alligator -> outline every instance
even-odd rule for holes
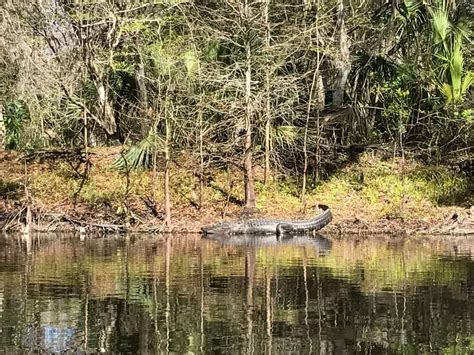
[[[312,219],[306,220],[251,220],[227,221],[209,226],[202,227],[202,233],[206,235],[211,234],[238,235],[258,235],[273,234],[278,236],[283,235],[303,234],[310,231],[317,231],[329,224],[332,219],[332,213],[328,206],[324,205],[317,205],[323,212]]]

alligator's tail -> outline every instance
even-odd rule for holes
[[[323,228],[327,225],[332,221],[332,213],[329,207],[326,205],[319,204],[318,208],[323,211],[321,214],[317,215],[314,219],[306,221],[296,221],[285,223],[280,223],[277,227],[277,235],[288,234],[302,234],[311,231],[317,231]]]
[[[326,205],[318,204],[318,208],[324,212],[317,216],[310,222],[311,226],[308,230],[315,231],[319,230],[323,228],[331,222],[333,217],[330,208]]]

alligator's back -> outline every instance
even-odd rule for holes
[[[239,221],[233,221],[235,222],[227,221],[209,226],[202,227],[202,232],[205,234],[237,235],[240,234],[276,234],[277,226],[283,221],[271,220],[243,220]]]

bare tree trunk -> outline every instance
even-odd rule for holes
[[[313,100],[315,100],[316,112],[316,163],[315,168],[316,180],[319,181],[320,159],[320,111],[324,106],[325,97],[322,77],[320,74],[321,57],[320,52],[317,48],[316,57],[316,67],[312,79],[306,113],[306,120],[303,146],[304,160],[303,181],[302,186],[301,199],[304,213],[306,211],[307,203],[306,199],[308,160],[308,151],[307,144],[311,110],[312,110]],[[316,2],[316,17],[315,21],[316,31],[316,46],[318,49],[320,45],[318,16],[319,10],[319,1]]]
[[[203,134],[204,136],[203,127],[203,117],[202,108],[200,104],[198,107],[199,136],[199,156],[200,160],[199,173],[199,192],[198,201],[199,209],[203,208],[202,207],[203,200],[204,180],[204,161],[203,138]]]
[[[87,63],[87,49],[84,41],[85,35],[83,32],[84,27],[84,18],[82,15],[80,19],[79,33],[80,43],[82,58],[83,63],[81,63],[82,70],[81,71],[82,79],[85,83],[86,79],[86,70],[85,70]],[[86,158],[86,165],[89,159],[88,152],[88,127],[86,107],[86,99],[84,89],[82,91],[82,118],[84,126],[83,136],[84,140],[84,147]],[[80,3],[81,12],[84,13],[84,7],[83,0],[80,0],[79,5]]]
[[[102,126],[110,136],[117,132],[117,126],[113,108],[112,104],[110,101],[110,97],[109,90],[106,85],[102,76],[95,82],[98,94],[99,102],[102,112],[103,118],[102,122]]]
[[[252,144],[252,118],[251,95],[251,52],[250,41],[247,37],[246,42],[246,73],[245,88],[246,86],[245,95],[245,126],[246,132],[245,136],[244,157],[244,177],[245,199],[245,208],[251,211],[256,209],[256,202],[254,182],[253,167],[252,161],[253,157]],[[250,14],[248,0],[245,0],[244,9],[246,19],[250,19]]]
[[[320,110],[324,110],[325,100],[325,95],[323,81],[322,77],[319,71],[321,63],[321,56],[318,48],[317,53],[317,66],[316,70],[317,74],[316,107],[316,150],[315,154],[316,158],[315,167],[315,175],[316,183],[319,182],[320,173],[321,151],[320,153],[321,133],[320,114]],[[319,49],[320,37],[318,20],[319,8],[319,0],[316,0],[316,41]]]
[[[268,59],[268,52],[270,45],[270,33],[269,14],[269,10],[270,0],[266,0],[264,9],[265,29],[265,47],[267,55],[267,61],[265,69],[265,97],[266,101],[265,110],[265,159],[264,180],[264,184],[267,184],[268,175],[270,174],[270,144],[271,138],[270,134],[271,128],[271,113],[270,90],[270,63]]]
[[[166,132],[165,139],[165,161],[164,184],[164,194],[165,199],[164,203],[165,213],[165,219],[164,219],[166,227],[170,227],[171,223],[171,216],[170,193],[170,185],[169,181],[170,177],[169,167],[170,159],[170,154],[169,150],[170,138],[171,133],[170,130],[170,124],[167,109],[165,111],[165,128]]]
[[[100,109],[98,117],[95,117],[98,124],[110,135],[117,133],[117,125],[112,102],[110,100],[110,93],[106,75],[103,69],[99,68],[95,61],[94,53],[84,44],[82,44],[83,48],[83,54],[89,76],[93,83],[96,90],[99,110]]]
[[[310,115],[312,99],[315,83],[317,73],[316,70],[313,74],[309,95],[306,112],[305,128],[304,132],[303,145],[303,150],[304,158],[302,187],[300,199],[301,199],[303,213],[306,211],[306,189],[307,181],[308,159],[308,151],[307,147],[308,141],[308,135]],[[307,12],[312,6],[311,2],[305,1],[305,14],[304,23],[306,29],[306,20]],[[317,27],[317,20],[316,25]]]
[[[336,27],[339,32],[339,40],[340,48],[339,57],[336,61],[336,65],[338,72],[338,76],[335,89],[333,96],[333,104],[336,108],[342,106],[344,98],[345,87],[351,67],[350,58],[350,45],[344,21],[344,5],[342,0],[338,0],[337,19],[337,23]]]
[[[304,137],[303,147],[304,157],[303,180],[302,185],[301,199],[303,207],[303,211],[306,211],[306,190],[307,180],[308,158],[308,148],[307,150],[308,132],[310,119],[310,115],[312,107],[312,102],[319,75],[319,64],[320,66],[319,57],[319,50],[318,53],[318,59],[315,70],[313,75],[312,82],[310,89],[309,98],[306,113],[306,119]],[[319,127],[319,119],[317,123]],[[318,119],[319,115],[318,113]]]
[[[84,147],[86,163],[86,173],[88,172],[89,162],[89,146],[88,142],[89,140],[88,121],[87,113],[85,109],[83,109],[82,112],[84,128],[83,135],[84,133]],[[85,100],[83,100],[84,104],[84,108],[85,106]]]
[[[135,75],[135,79],[138,87],[138,91],[140,112],[140,123],[142,134],[145,137],[149,132],[149,125],[150,123],[148,119],[149,117],[149,112],[148,95],[145,80],[145,65],[143,61],[142,55],[140,53],[140,59],[138,65],[138,69]]]
[[[324,101],[325,99],[323,82],[322,77],[319,73],[320,57],[319,50],[317,54],[318,68],[317,89],[318,101],[316,109],[316,144],[315,159],[316,157],[315,166],[315,183],[319,182],[320,176],[321,154],[321,129],[322,131],[320,116],[320,112],[324,107]]]

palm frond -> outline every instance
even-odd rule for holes
[[[461,90],[461,95],[464,95],[469,89],[471,85],[474,85],[474,72],[471,71],[465,74],[463,81],[462,79]]]
[[[450,70],[451,84],[453,88],[454,98],[456,100],[460,99],[461,93],[461,89],[463,69],[463,59],[460,42],[460,39],[456,39],[451,53]]]
[[[449,104],[453,102],[454,100],[454,95],[452,86],[449,84],[446,83],[438,85],[438,87],[441,93],[445,98],[447,104]]]
[[[29,119],[29,112],[27,106],[22,102],[15,100],[6,102],[5,109],[4,121],[6,132],[6,143],[7,147],[11,149],[15,149],[20,143],[23,128],[25,121]]]
[[[433,32],[434,36],[434,40],[436,44],[442,44],[446,50],[447,37],[449,33],[451,26],[449,20],[447,11],[443,8],[437,8],[435,9],[429,9],[430,15],[431,13]]]
[[[149,136],[138,143],[130,147],[127,151],[116,158],[111,166],[119,170],[128,170],[147,169],[153,166],[153,154],[159,151],[162,151],[163,145],[163,139],[155,134],[150,134]]]
[[[298,140],[302,139],[304,132],[304,127],[300,127],[291,125],[282,125],[273,128],[272,136],[274,141],[277,145],[286,146],[294,145]]]
[[[412,18],[417,15],[423,3],[418,0],[404,0],[403,3],[406,17],[408,18]]]
[[[272,137],[273,145],[288,150],[302,150],[302,146],[304,145],[305,135],[305,126],[284,125],[280,125],[282,126],[277,126],[272,129]],[[309,127],[307,130],[306,141],[307,147],[311,147],[316,145],[317,139],[317,131],[315,127]]]

